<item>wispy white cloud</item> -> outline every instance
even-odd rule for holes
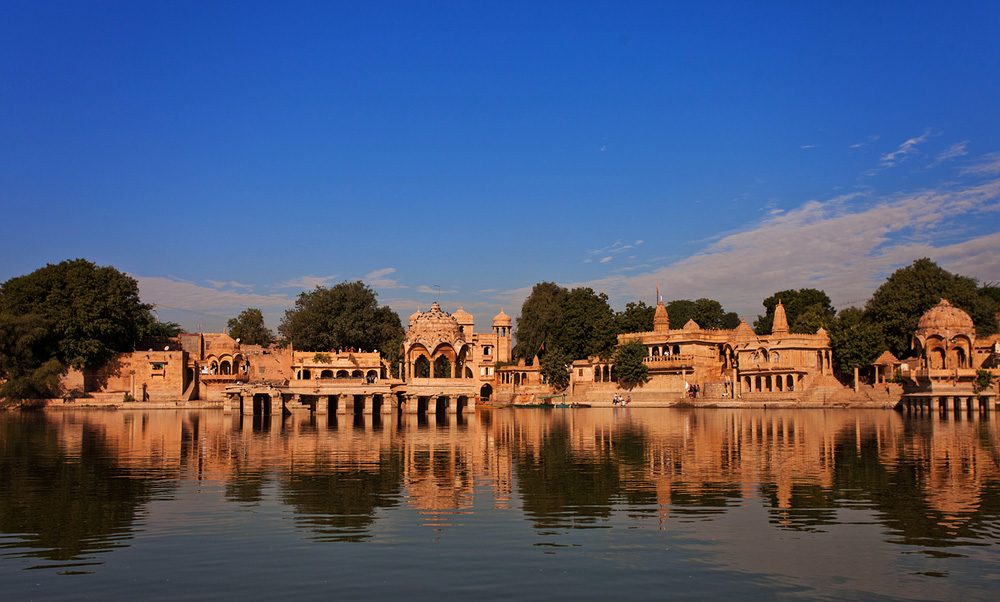
[[[879,162],[879,167],[884,169],[894,166],[903,161],[910,155],[917,151],[917,146],[925,141],[932,135],[932,131],[928,128],[924,133],[917,137],[909,139],[903,143],[894,151],[882,155]]]
[[[962,173],[969,175],[1000,175],[1000,152],[985,155],[978,161],[962,169]]]
[[[209,280],[206,281],[213,287],[217,289],[230,288],[234,288],[251,289],[254,287],[252,285],[242,284],[234,281],[224,282]]]
[[[421,285],[416,289],[418,293],[434,294],[438,294],[439,292],[442,294],[453,294],[459,292],[456,290],[451,290],[439,289],[429,286],[425,285]]]
[[[968,140],[956,143],[955,143],[940,153],[938,155],[935,160],[929,167],[934,167],[943,163],[968,154],[966,148],[969,142]]]
[[[588,263],[598,256],[605,256],[600,259],[600,263],[604,263],[611,260],[612,256],[619,254],[642,244],[645,241],[639,240],[632,244],[626,244],[619,240],[608,246],[598,249],[587,250],[588,257],[582,263]]]
[[[194,311],[203,311],[241,309],[248,307],[266,308],[289,307],[294,302],[283,295],[263,295],[231,290],[220,290],[191,283],[163,277],[133,276],[139,284],[140,296],[145,303],[153,303],[175,309]]]
[[[362,280],[374,288],[386,289],[407,288],[405,285],[399,284],[398,280],[385,277],[396,272],[396,268],[385,268],[371,272],[363,277]]]
[[[934,242],[944,230],[954,235],[955,220],[996,222],[1000,207],[1000,179],[974,185],[948,187],[886,197],[847,195],[822,202],[812,201],[781,214],[770,215],[750,229],[729,234],[706,246],[702,251],[664,267],[634,275],[617,274],[582,284],[606,292],[613,298],[645,297],[659,280],[666,299],[708,297],[717,299],[728,308],[750,316],[760,311],[759,302],[779,289],[809,287],[824,289],[837,304],[866,299],[891,271],[925,255],[941,263],[945,268],[986,281],[1000,281],[1000,235],[967,233],[964,241],[941,245]]]
[[[326,286],[339,277],[339,275],[325,276],[327,277],[301,276],[277,285],[277,288],[296,288],[309,290],[322,286]]]
[[[799,147],[802,149],[809,149],[816,148],[816,145],[811,145],[803,145]]]
[[[862,142],[850,145],[850,149],[862,148],[878,140],[881,137],[878,135],[872,135],[866,140]]]

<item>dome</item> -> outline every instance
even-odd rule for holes
[[[409,321],[410,326],[414,325],[415,320],[419,318],[422,314],[422,312],[420,312],[418,307],[417,311],[410,316]]]
[[[929,310],[920,318],[917,328],[917,334],[925,335],[934,332],[951,335],[961,334],[974,335],[975,330],[973,322],[968,313],[951,305],[947,300],[942,299],[939,304]]]
[[[494,328],[503,326],[508,327],[512,326],[512,320],[501,308],[501,312],[494,317],[493,322],[493,326]]]
[[[420,314],[411,320],[411,333],[433,341],[443,340],[452,343],[464,339],[458,322],[455,317],[441,310],[439,305],[436,301],[432,306],[430,311]]]
[[[459,306],[457,310],[452,314],[458,324],[463,325],[472,325],[474,321],[473,316],[467,312],[460,306]]]

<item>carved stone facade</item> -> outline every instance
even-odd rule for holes
[[[655,308],[653,331],[618,335],[619,344],[638,339],[647,347],[648,355],[645,362],[649,371],[649,382],[629,392],[633,398],[645,398],[689,396],[738,399],[797,398],[821,377],[831,373],[831,352],[828,334],[822,329],[815,335],[790,333],[783,305],[778,302],[771,335],[757,335],[744,320],[736,329],[703,329],[691,319],[682,328],[672,329],[665,306],[660,301]],[[611,360],[590,359],[573,363],[571,379],[574,396],[585,395],[597,401],[603,397],[609,397],[619,389]]]
[[[445,383],[427,381],[454,380],[453,385],[472,389],[472,396],[490,400],[496,388],[496,364],[509,362],[511,357],[512,320],[503,310],[494,319],[491,333],[475,333],[473,317],[459,307],[453,315],[443,311],[436,301],[428,312],[418,311],[411,315],[402,346],[402,362],[401,373],[408,384],[430,386]]]
[[[976,392],[974,384],[979,370],[988,370],[996,378],[1000,373],[1000,334],[978,339],[972,319],[967,313],[943,299],[922,316],[915,331],[911,346],[917,359],[915,368],[900,373],[904,376],[902,405],[905,410],[920,411],[936,409],[940,411],[986,409],[997,402],[997,386]]]

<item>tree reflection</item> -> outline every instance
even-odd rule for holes
[[[4,416],[0,423],[0,532],[17,535],[18,541],[8,547],[29,548],[23,555],[61,561],[78,560],[97,552],[123,546],[123,540],[131,538],[132,525],[139,507],[150,500],[153,484],[149,479],[134,478],[118,466],[101,432],[85,422],[79,436],[79,455],[69,456],[60,444],[60,427],[40,413],[18,413]]]
[[[617,432],[613,438],[614,444],[604,443],[595,452],[574,449],[570,431],[561,423],[547,432],[534,450],[528,446],[516,446],[513,459],[525,512],[542,528],[574,526],[579,528],[611,515],[615,503],[624,499],[634,505],[655,504],[655,494],[645,470],[645,460],[648,444],[641,430],[626,427]]]
[[[378,463],[367,469],[318,463],[307,466],[295,466],[291,472],[280,477],[282,502],[294,507],[298,515],[297,522],[320,535],[319,539],[334,541],[361,541],[370,537],[369,528],[374,522],[377,509],[397,506],[403,475],[401,455],[397,452],[382,451]]]

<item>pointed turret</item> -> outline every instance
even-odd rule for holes
[[[653,321],[653,332],[667,332],[670,330],[669,317],[668,313],[662,301],[658,301],[655,311]]]
[[[757,339],[756,334],[746,321],[744,317],[733,333],[733,337],[737,342],[752,341]]]
[[[771,335],[787,335],[789,331],[786,314],[783,306],[780,300],[775,308]]]

